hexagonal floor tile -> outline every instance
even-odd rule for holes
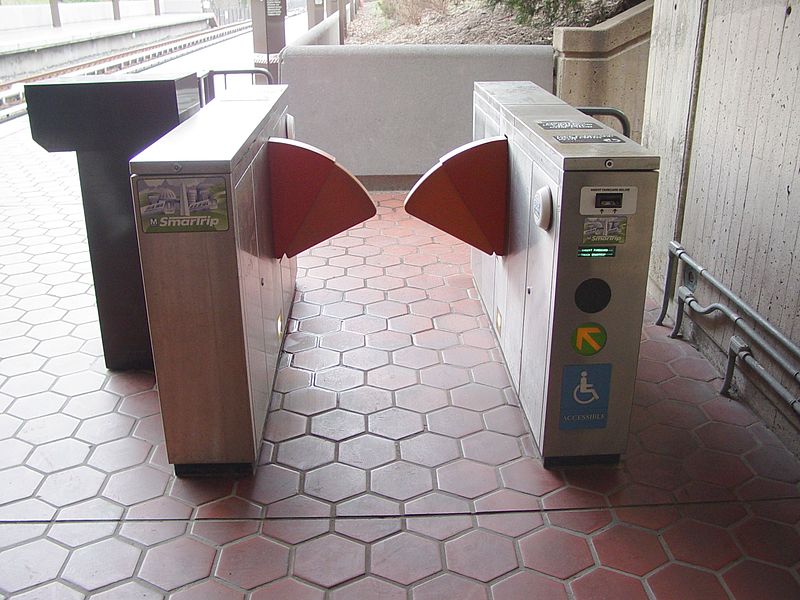
[[[130,544],[126,544],[118,539],[106,539],[75,551],[70,558],[62,575],[63,578],[78,585],[87,590],[94,590],[131,577],[135,570],[141,550]]]
[[[365,546],[343,538],[337,535],[329,534],[300,545],[296,548],[293,572],[295,576],[325,587],[332,587],[338,584],[363,574],[366,570],[365,557]]]
[[[0,588],[11,593],[45,582],[56,577],[68,555],[68,551],[48,540],[41,539],[0,552]]]
[[[501,479],[507,487],[524,493],[542,496],[563,486],[564,482],[561,476],[557,471],[545,469],[540,461],[532,458],[523,458],[513,463],[500,468]]]
[[[405,590],[398,586],[371,577],[367,577],[360,580],[337,589],[331,593],[331,600],[349,600],[355,598],[373,598],[383,600],[405,600],[406,596]]]
[[[345,352],[342,356],[342,363],[346,366],[367,371],[389,364],[389,354],[385,351],[372,348],[358,348]]]
[[[431,490],[433,486],[431,473],[428,469],[402,461],[396,461],[373,471],[371,477],[371,490],[377,493],[400,500],[406,500]]]
[[[571,583],[575,600],[594,600],[598,598],[624,598],[628,600],[647,600],[648,597],[640,581],[636,578],[602,568],[594,569],[578,578]]]
[[[647,582],[657,598],[663,598],[669,600],[676,600],[694,597],[710,600],[727,600],[729,597],[722,587],[718,579],[713,574],[680,564],[671,563],[656,573],[648,577]]]
[[[291,364],[295,367],[311,371],[315,371],[324,369],[338,365],[340,360],[340,356],[338,352],[321,348],[314,348],[298,352],[292,355]]]
[[[364,383],[364,373],[358,370],[345,367],[334,367],[324,370],[315,372],[314,377],[314,382],[317,387],[335,391],[342,391],[354,388]]]
[[[512,541],[506,537],[480,530],[474,530],[444,544],[447,566],[451,570],[479,581],[488,582],[518,567],[517,558]]]
[[[441,563],[438,544],[431,541],[410,533],[403,532],[374,544],[371,549],[370,572],[404,585],[409,585],[434,573],[438,572],[441,568]]]
[[[518,541],[523,562],[525,566],[560,579],[566,579],[593,565],[594,561],[586,541],[581,537],[551,528],[546,528],[533,533]]]
[[[506,578],[492,586],[492,600],[514,600],[527,597],[536,598],[546,598],[554,600],[567,600],[567,593],[564,585],[537,573],[529,572],[518,572]]]
[[[717,570],[739,557],[740,553],[729,533],[724,529],[689,519],[682,519],[662,534],[663,539],[672,554],[677,560],[713,570]]]
[[[329,531],[330,527],[328,519],[332,511],[329,504],[301,495],[297,495],[277,502],[267,507],[267,518],[264,522],[262,530],[265,535],[292,544],[297,544],[318,536]]]
[[[440,489],[468,498],[475,498],[498,488],[498,480],[496,469],[487,465],[468,460],[462,459],[444,466],[437,469],[437,478]]]
[[[456,407],[447,407],[427,415],[428,426],[431,431],[443,434],[452,437],[459,438],[474,433],[483,429],[483,423],[479,414],[468,410]]]
[[[395,443],[387,439],[367,434],[342,442],[339,446],[339,462],[363,469],[371,469],[394,460],[396,456]]]
[[[289,411],[306,415],[312,415],[332,409],[336,406],[336,396],[334,392],[313,387],[306,387],[289,392],[284,396],[283,403],[283,408]]]
[[[344,391],[339,394],[339,404],[340,408],[362,414],[367,414],[379,411],[392,406],[392,395],[389,391],[364,385],[351,390]]]
[[[105,474],[87,466],[79,466],[49,475],[39,490],[38,497],[55,506],[64,506],[96,495],[105,480]],[[163,485],[159,492],[163,490]]]
[[[269,413],[267,417],[264,434],[264,439],[273,442],[279,442],[303,435],[306,431],[307,418],[286,410],[278,410]]]
[[[404,438],[419,432],[423,430],[423,421],[422,416],[416,413],[399,408],[391,408],[369,415],[369,429],[372,433],[395,440]]]
[[[502,405],[506,403],[506,399],[501,390],[480,384],[471,383],[452,390],[451,395],[453,401],[453,405],[477,411],[485,411]]]
[[[431,433],[423,433],[414,437],[400,442],[400,449],[401,457],[407,461],[429,467],[435,467],[460,457],[458,443],[454,439]]]
[[[414,385],[394,392],[397,406],[421,413],[427,413],[448,406],[448,393],[444,390],[433,388],[423,385]]]
[[[362,470],[338,463],[334,463],[306,473],[304,492],[312,496],[333,502],[338,502],[344,499],[358,494],[366,490],[366,473]]]
[[[415,370],[395,365],[387,365],[370,371],[367,375],[367,383],[372,386],[389,390],[396,390],[413,385],[417,383],[417,374]]]
[[[465,500],[437,492],[434,492],[406,503],[405,508],[406,520],[408,529],[439,540],[444,540],[470,528],[473,526],[469,503]]]
[[[257,468],[253,476],[248,479],[239,482],[237,490],[240,496],[263,504],[270,504],[289,497],[298,492],[300,478],[298,473],[280,466],[269,464]]]
[[[277,462],[302,471],[314,468],[334,461],[335,443],[312,436],[304,436],[278,444]]]
[[[492,465],[499,465],[510,461],[521,456],[522,452],[516,439],[496,432],[483,431],[462,439],[461,443],[465,457]]]
[[[247,589],[252,589],[287,575],[289,567],[289,550],[285,547],[262,537],[255,537],[228,545],[222,550],[215,574],[220,579],[231,582],[240,587]]]
[[[139,466],[128,470],[119,472],[110,477],[103,491],[104,496],[122,504],[131,505],[159,496],[164,492],[169,476],[162,472],[148,466]]]
[[[344,410],[337,409],[314,417],[312,418],[311,429],[312,434],[320,436],[331,440],[340,441],[361,433],[365,431],[365,420],[363,415],[358,414]]]
[[[142,579],[166,591],[172,590],[209,576],[216,553],[214,549],[207,545],[187,537],[183,537],[148,550],[137,575]]]
[[[625,525],[617,525],[594,536],[592,540],[600,561],[605,566],[620,570],[634,575],[643,576],[663,564],[668,560],[655,534]]]
[[[400,515],[400,504],[368,493],[339,504],[336,509],[335,531],[347,536],[364,542],[371,543],[398,532],[401,528],[401,520],[397,518],[386,518],[387,515]],[[368,518],[372,515],[376,518]]]
[[[420,382],[433,387],[450,390],[466,384],[470,381],[468,372],[464,368],[441,364],[426,368],[420,371]]]

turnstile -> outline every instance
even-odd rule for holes
[[[130,160],[132,187],[147,308],[168,458],[179,476],[251,471],[257,458],[283,338],[294,295],[297,253],[375,214],[375,209],[365,190],[328,155],[287,138],[291,118],[287,113],[285,86],[270,85],[223,92],[194,116]]]
[[[408,211],[484,250],[471,252],[474,280],[498,338],[514,386],[546,465],[595,461],[615,461],[626,448],[638,357],[660,159],[630,140],[529,82],[487,82],[474,84],[474,139],[481,140],[449,154],[420,181],[405,203]],[[460,181],[460,173],[485,173],[498,183],[477,195]],[[437,212],[432,208],[442,197],[462,199],[463,208]],[[504,218],[500,221],[475,216],[488,205]],[[487,243],[504,231],[505,245]],[[507,177],[496,179],[496,169],[506,169]],[[455,225],[451,224],[453,214],[461,215]]]

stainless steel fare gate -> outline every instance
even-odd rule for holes
[[[168,458],[179,476],[250,472],[257,459],[277,366],[294,295],[297,254],[375,214],[375,208],[366,191],[334,158],[305,144],[291,140],[292,128],[286,100],[286,86],[271,85],[224,92],[193,116],[131,159],[133,205]]]
[[[638,356],[660,159],[629,139],[529,82],[487,82],[474,84],[474,142],[448,154],[419,181],[406,200],[406,211],[473,245],[472,264],[476,285],[497,334],[512,380],[546,465],[617,460],[626,447]]]

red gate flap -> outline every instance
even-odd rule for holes
[[[337,234],[376,215],[376,209],[366,190],[356,178],[345,169],[336,163],[335,158],[312,146],[293,140],[282,138],[270,138],[268,145],[269,180],[275,257],[287,256],[292,257]]]
[[[405,200],[405,210],[410,214],[442,230],[488,254],[504,255],[506,251],[508,192],[508,142],[506,137],[495,137],[469,143],[454,150],[447,154],[417,182]]]

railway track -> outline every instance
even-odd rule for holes
[[[24,94],[24,84],[68,75],[93,75],[113,73],[134,73],[156,66],[161,63],[249,32],[253,28],[250,20],[235,24],[211,29],[196,34],[192,34],[103,57],[95,57],[90,60],[35,74],[18,79],[0,82],[0,122],[26,114]]]

